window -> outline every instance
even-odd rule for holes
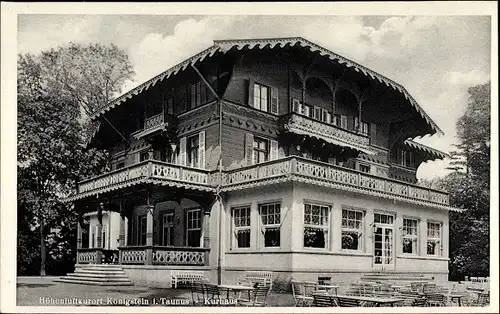
[[[337,114],[334,114],[333,117],[333,121],[332,123],[337,126],[340,126],[341,116]]]
[[[321,121],[322,117],[322,111],[320,107],[314,106],[314,116],[313,118],[317,120]]]
[[[106,249],[106,239],[107,227],[108,226],[104,225],[102,227],[102,248],[105,249]]]
[[[362,246],[363,228],[363,220],[364,212],[359,210],[349,209],[342,209],[342,249],[349,250],[362,250]]]
[[[376,223],[383,224],[387,224],[392,225],[394,222],[394,216],[392,215],[387,214],[375,213],[374,216],[374,222]]]
[[[402,251],[406,254],[412,254],[414,255],[418,254],[418,220],[414,219],[404,218],[403,221],[402,238],[403,242],[402,247],[403,245]]]
[[[366,173],[370,173],[371,169],[370,165],[360,164],[359,166],[359,170]]]
[[[168,115],[172,115],[174,114],[174,110],[173,97],[169,97],[165,99],[165,105],[166,111]]]
[[[369,124],[365,122],[361,122],[361,133],[364,135],[368,136],[369,134]]]
[[[272,203],[270,204],[263,204],[259,205],[259,212],[261,217],[261,221],[264,244],[264,247],[280,247],[280,228],[281,222],[280,207],[280,203]]]
[[[189,91],[189,101],[190,109],[192,109],[206,102],[207,102],[208,98],[207,96],[208,90],[205,84],[200,81],[194,84],[191,84]]]
[[[341,118],[340,121],[340,127],[346,129],[348,128],[348,123],[347,116],[341,115],[340,118]]]
[[[411,167],[411,168],[415,167],[414,154],[412,151],[408,151],[406,152],[405,161],[405,166],[407,167]]]
[[[233,208],[232,211],[233,229],[234,237],[233,248],[250,248],[250,206],[246,207]]]
[[[268,103],[269,93],[269,88],[265,86],[255,83],[254,86],[254,108],[264,111],[268,112],[268,107],[269,101]]]
[[[304,247],[319,248],[328,248],[329,221],[328,218],[330,210],[329,206],[320,205],[312,204],[304,204]]]
[[[161,245],[166,246],[173,246],[174,244],[174,234],[173,230],[174,226],[174,214],[172,213],[167,213],[162,215],[162,226],[161,233],[162,231]]]
[[[269,160],[269,141],[266,139],[261,138],[257,137],[254,137],[253,146],[254,159],[254,163],[261,163]]]
[[[442,247],[441,244],[441,223],[435,222],[428,222],[427,225],[427,255],[429,255],[440,256]]]
[[[141,163],[142,162],[150,159],[150,155],[149,151],[144,151],[142,153],[141,151],[139,158]]]
[[[137,245],[146,245],[147,225],[147,219],[146,215],[142,215],[137,217],[138,222],[137,239]]]
[[[302,113],[304,116],[308,116],[309,118],[310,114],[311,110],[310,111],[310,106],[309,106],[305,104],[302,107]]]
[[[415,156],[413,151],[408,151],[400,147],[397,147],[391,151],[391,162],[401,166],[412,168],[415,168]]]
[[[96,246],[96,228],[97,228],[96,226],[92,226],[91,235],[91,248],[95,248]]]
[[[195,209],[193,210],[188,210],[186,214],[186,243],[188,247],[200,247],[201,241],[201,211],[200,209]]]
[[[198,161],[199,141],[199,136],[197,135],[189,138],[188,137],[187,144],[187,158],[188,158],[187,162],[188,166],[193,167],[197,167],[198,165]]]

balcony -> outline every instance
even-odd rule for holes
[[[166,120],[164,112],[149,117],[144,120],[144,128],[132,134],[137,140],[142,137],[149,136],[156,134],[162,131],[170,129],[175,128],[175,122],[173,117],[169,115]]]
[[[205,170],[176,165],[154,160],[150,160],[104,174],[87,180],[81,181],[78,185],[78,198],[80,198],[99,193],[107,192],[113,190],[118,189],[137,184],[149,182],[172,186],[181,187],[206,191],[211,191],[213,188],[209,181],[209,171]]]
[[[290,113],[282,117],[282,125],[285,131],[307,136],[310,136],[318,138],[335,145],[345,146],[359,150],[365,153],[372,154],[376,153],[369,148],[370,141],[368,136],[341,128],[335,125],[322,122],[310,118],[296,113]]]
[[[449,197],[447,193],[396,180],[380,177],[349,169],[299,157],[294,156],[226,172],[223,177],[223,186],[222,191],[227,191],[243,189],[251,187],[284,182],[288,181],[303,182],[308,184],[324,186],[347,191],[423,205],[430,205],[434,207],[449,208]]]

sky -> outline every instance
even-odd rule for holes
[[[127,85],[123,92],[130,89],[213,44],[213,40],[242,38],[303,37],[380,73],[403,85],[427,113],[440,127],[446,135],[427,136],[416,141],[446,152],[453,150],[453,144],[457,142],[455,123],[463,113],[468,101],[467,88],[485,83],[491,79],[491,20],[489,16],[453,16],[431,15],[401,16],[379,15],[375,16],[359,15],[302,15],[179,15],[38,15],[18,15],[17,34],[17,53],[35,53],[70,42],[115,44],[126,51],[136,70],[135,81]],[[419,167],[416,177],[430,179],[447,173],[445,168],[449,160],[426,162]]]

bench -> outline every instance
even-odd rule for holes
[[[238,284],[248,284],[252,285],[257,284],[262,284],[266,286],[269,286],[271,290],[272,288],[273,276],[273,272],[269,271],[246,271],[242,277],[238,278]]]
[[[186,283],[192,283],[196,281],[203,281],[205,280],[204,273],[203,271],[193,271],[175,270],[177,271],[172,271],[171,276],[171,284],[173,288],[177,288],[178,284],[181,283],[185,284]]]

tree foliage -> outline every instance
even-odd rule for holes
[[[457,170],[444,178],[433,182],[434,186],[450,192],[450,201],[452,206],[468,209],[464,212],[459,213],[451,212],[450,217],[450,279],[461,279],[465,276],[489,276],[490,236],[490,132],[491,83],[488,83],[469,88],[469,102],[464,113],[457,122],[457,131],[459,142],[455,156],[455,161],[452,166]]]
[[[67,46],[42,52],[38,55],[26,54],[18,56],[18,238],[20,249],[18,256],[18,272],[33,272],[35,261],[40,261],[40,273],[45,274],[45,251],[48,247],[49,259],[54,265],[66,259],[71,259],[74,250],[69,249],[74,237],[70,236],[76,225],[74,210],[66,204],[61,203],[61,198],[74,191],[77,182],[86,177],[97,174],[107,166],[107,152],[86,149],[86,132],[89,123],[85,112],[90,112],[103,105],[110,100],[113,94],[120,91],[120,86],[134,74],[126,53],[112,45],[109,47],[98,44],[84,46],[71,43]],[[40,254],[34,254],[36,246],[40,249]],[[36,234],[38,241],[34,240]]]

